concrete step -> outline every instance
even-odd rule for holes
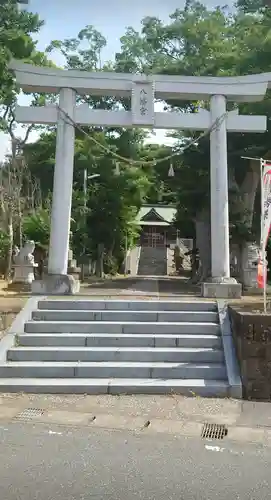
[[[186,379],[198,379],[200,378],[208,380],[226,380],[226,369],[224,363],[212,363],[208,364],[190,363],[164,363],[158,362],[148,363],[132,362],[128,363],[120,362],[87,362],[83,363],[69,362],[54,363],[50,362],[8,362],[10,363],[0,365],[0,378],[18,377],[29,378],[35,377],[40,378],[70,378],[74,377],[81,378],[139,378]]]
[[[39,321],[89,321],[128,322],[193,322],[218,322],[218,312],[203,311],[201,312],[177,311],[162,312],[156,311],[113,311],[95,310],[91,311],[87,310],[70,310],[69,309],[56,311],[48,310],[37,310],[32,312],[32,319]]]
[[[160,267],[155,266],[155,268],[152,266],[140,266],[138,273],[139,276],[166,276],[167,274],[166,262],[165,264],[162,268]]]
[[[217,311],[217,305],[215,301],[200,300],[188,301],[181,300],[177,301],[157,300],[104,300],[106,301],[98,300],[76,300],[72,299],[52,300],[40,300],[37,307],[40,309],[61,310],[65,309],[74,310],[121,310],[144,311],[160,311],[164,312],[171,311]]]
[[[42,300],[38,302],[38,309],[55,310],[114,310],[151,311],[194,311],[198,312],[205,311],[217,311],[217,303],[213,301],[193,300],[195,301],[173,301],[151,300],[104,300],[106,301],[98,300],[82,300],[72,299],[60,300]]]
[[[149,254],[150,255],[145,255],[143,254],[140,260],[141,260],[141,263],[143,266],[148,264],[151,265],[155,266],[153,265],[161,266],[166,261],[166,257],[165,254],[156,256]]]
[[[140,266],[138,266],[142,269],[144,268],[155,269],[162,269],[165,267],[166,263],[166,258],[164,257],[161,259],[155,259],[144,257],[144,259],[140,261]]]
[[[78,321],[64,321],[60,322],[38,321],[29,321],[25,323],[25,332],[28,333],[112,333],[119,334],[123,333],[130,334],[220,334],[220,327],[217,323],[209,322],[200,323],[198,322],[184,322],[180,323],[168,322],[114,322],[96,321],[92,322]]]
[[[60,394],[118,394],[180,394],[188,396],[215,397],[225,397],[229,396],[229,386],[227,382],[215,380],[193,379],[180,380],[174,379],[168,379],[164,380],[158,379],[94,379],[93,378],[76,380],[75,378],[62,379],[58,378],[51,379],[35,378],[0,378],[0,392],[7,392],[43,393]]]
[[[7,361],[50,361],[54,362],[73,361],[94,361],[99,362],[104,361],[143,362],[180,362],[219,363],[224,362],[223,350],[210,348],[191,348],[177,347],[173,348],[147,347],[121,347],[117,348],[113,347],[62,347],[13,347],[7,351]]]
[[[146,268],[150,269],[151,270],[163,269],[166,265],[166,257],[158,258],[150,258],[149,256],[147,257],[144,256],[144,258],[140,260],[139,266],[141,269]]]
[[[165,335],[159,334],[155,335],[147,334],[121,334],[118,336],[115,334],[98,333],[94,334],[72,334],[66,333],[54,334],[27,334],[17,335],[17,341],[19,346],[27,346],[31,347],[46,346],[84,346],[109,347],[113,346],[118,347],[204,347],[221,348],[222,342],[221,336],[217,335],[188,335],[182,334],[176,335]]]
[[[153,258],[155,259],[149,257],[144,257],[143,261],[141,258],[140,267],[141,268],[152,268],[161,269],[165,266],[167,261],[166,257],[164,257],[159,259]]]
[[[141,259],[141,263],[143,267],[144,266],[148,264],[151,265],[156,266],[154,265],[161,266],[166,262],[166,255],[164,254],[162,255],[157,256],[147,255],[143,255]]]

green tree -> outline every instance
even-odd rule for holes
[[[143,160],[149,162],[154,162],[153,165],[149,164],[142,167],[149,180],[150,185],[147,193],[146,202],[151,204],[162,203],[171,204],[176,202],[176,179],[178,179],[181,163],[179,159],[176,161],[175,157],[169,158],[176,152],[171,147],[158,144],[142,144],[141,155]],[[174,170],[174,175],[172,178],[169,174],[171,165]]]
[[[0,125],[0,129],[9,135],[11,142],[11,157],[7,162],[5,169],[16,173],[11,183],[6,181],[1,187],[2,193],[1,211],[6,224],[9,237],[8,266],[7,272],[9,275],[12,256],[13,241],[14,237],[17,243],[22,244],[22,219],[25,210],[29,211],[30,205],[24,186],[32,184],[24,158],[24,147],[35,125],[25,126],[24,136],[18,135],[14,109],[19,91],[13,73],[9,69],[9,62],[13,59],[18,59],[38,65],[48,65],[53,66],[52,62],[48,60],[45,54],[36,50],[37,41],[33,38],[44,24],[38,15],[18,8],[17,0],[7,0],[0,3]],[[32,97],[32,102],[39,106],[44,102],[45,96],[34,95]],[[15,183],[17,189],[11,189],[11,186]],[[7,196],[8,191],[12,195]]]
[[[42,248],[47,250],[49,245],[50,229],[50,214],[49,209],[41,208],[36,211],[26,216],[23,221],[23,231],[25,238],[30,240],[34,240],[37,245]]]
[[[132,222],[145,196],[150,183],[150,177],[146,170],[131,167],[130,160],[138,160],[145,155],[143,144],[146,133],[140,130],[94,127],[76,128],[72,220],[73,244],[77,255],[86,252],[97,255],[98,245],[102,244],[105,249],[105,259],[116,260],[115,267],[119,265],[125,244],[126,238],[129,243],[135,238],[135,229]],[[113,70],[112,65],[108,64],[101,66],[101,53],[106,42],[103,36],[92,26],[86,26],[76,37],[62,41],[54,40],[47,49],[46,53],[50,54],[57,49],[65,59],[64,66],[69,69],[76,69],[91,71],[98,69],[107,70]],[[54,131],[42,135],[38,142],[25,147],[25,154],[32,174],[38,178],[43,191],[43,197],[52,190],[53,182],[53,168],[55,157],[56,132]],[[90,107],[111,110],[124,106],[128,109],[131,103],[108,97],[79,96],[77,102],[87,102]],[[100,178],[90,182],[86,200],[84,199],[83,186],[84,170],[89,175],[96,173],[100,173]],[[125,160],[121,163],[121,174],[118,178],[114,174],[116,163],[114,152]]]
[[[129,166],[121,165],[119,175],[114,174],[115,162],[109,157],[105,157],[100,163],[100,177],[96,184],[90,185],[90,195],[88,205],[89,210],[88,225],[95,249],[100,242],[104,245],[105,251],[109,258],[115,257],[118,266],[123,259],[126,239],[129,247],[134,242],[133,240],[136,235],[134,221],[136,215],[144,199],[146,193],[149,186],[147,177],[142,173],[141,169]]]
[[[270,8],[264,8],[255,1],[239,1],[235,14],[224,8],[210,9],[198,2],[188,0],[183,9],[177,9],[170,17],[169,23],[164,23],[156,17],[143,18],[141,33],[129,28],[121,40],[121,51],[116,56],[116,70],[121,71],[140,71],[178,75],[191,75],[226,76],[256,73],[270,70],[271,16]],[[254,163],[248,164],[240,159],[241,155],[262,156],[268,151],[270,142],[270,130],[263,134],[228,134],[228,158],[230,182],[230,195],[232,236],[238,240],[254,237],[252,231],[255,226],[255,217],[259,218],[259,213],[254,214],[256,195],[259,184],[259,171]],[[206,241],[207,229],[209,222],[209,184],[210,180],[209,165],[209,138],[199,140],[197,145],[185,151],[181,156],[182,171],[178,188],[178,218],[180,225],[185,220],[200,222]],[[239,106],[240,113],[251,114],[267,114],[271,118],[271,100],[269,91],[264,101],[260,103],[250,103]],[[209,104],[199,102],[171,101],[165,104],[170,108],[176,107],[184,111],[197,112],[199,108]],[[175,137],[180,148],[188,141],[197,137],[196,133],[191,134],[175,133]],[[205,273],[209,272],[210,261],[206,266]],[[211,251],[205,247],[205,254]],[[205,228],[202,219],[206,221]],[[198,235],[198,240],[204,240]]]
[[[71,228],[73,235],[74,250],[77,256],[87,253],[96,258],[98,245],[103,244],[105,251],[105,259],[115,262],[114,267],[118,268],[124,252],[126,237],[129,245],[134,241],[136,233],[133,221],[143,201],[146,197],[150,184],[149,176],[143,168],[137,167],[132,167],[129,163],[128,153],[129,147],[124,139],[124,132],[117,137],[113,134],[86,128],[88,136],[84,135],[80,130],[76,130],[74,172],[74,184]],[[25,153],[30,170],[33,176],[38,178],[41,186],[43,200],[51,192],[53,184],[53,168],[55,152],[55,131],[43,134],[39,140],[25,147]],[[87,197],[84,199],[83,181],[84,177],[84,169],[88,176],[99,174],[98,178],[88,181]],[[119,161],[120,175],[115,175],[116,165],[114,152],[127,159],[127,163]],[[143,154],[141,144],[138,155]]]
[[[66,61],[65,66],[69,69],[78,69],[86,71],[101,70],[102,66],[101,58],[103,49],[106,45],[106,38],[91,25],[88,25],[79,32],[76,38],[71,38],[63,40],[53,40],[47,48],[45,52],[49,54],[55,51],[59,51]]]
[[[38,15],[30,13],[24,10],[19,10],[16,0],[8,0],[0,3],[0,72],[1,76],[0,85],[0,104],[11,104],[16,96],[16,87],[11,73],[8,69],[8,64],[12,58],[25,60],[29,58],[35,49],[36,43],[31,37],[38,32],[43,24]]]

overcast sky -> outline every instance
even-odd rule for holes
[[[54,39],[62,39],[75,37],[82,28],[89,24],[93,26],[104,35],[107,40],[107,46],[102,55],[104,60],[113,59],[115,54],[120,48],[119,38],[124,34],[126,26],[132,26],[139,31],[140,27],[140,22],[143,17],[148,16],[156,16],[164,21],[168,21],[168,16],[177,8],[183,8],[184,2],[180,0],[96,0],[29,0],[29,5],[28,10],[38,13],[45,22],[45,24],[38,36],[38,49],[43,50]],[[9,138],[0,133],[0,161],[9,150]],[[226,1],[216,0],[209,0],[205,2],[208,6],[225,5]],[[164,137],[163,131],[159,131],[157,137],[160,142]],[[56,56],[52,56],[57,64],[60,64],[61,60]],[[32,135],[32,139],[36,136]]]

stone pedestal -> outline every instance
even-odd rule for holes
[[[14,263],[13,264],[14,275],[12,281],[8,286],[8,290],[21,291],[30,291],[32,282],[35,280],[34,269],[39,266],[34,261],[33,253],[35,248],[35,241],[27,241],[22,249],[19,250],[18,247],[15,247],[15,254],[13,258]]]
[[[202,296],[207,298],[224,299],[236,298],[241,298],[242,294],[242,285],[233,278],[223,279],[210,279],[210,281],[204,282],[202,285]]]
[[[239,283],[226,284],[224,283],[207,283],[207,282],[202,284],[202,296],[208,298],[213,298],[217,299],[219,298],[224,299],[237,298],[235,299],[241,298],[242,294],[242,285]]]
[[[14,276],[12,281],[13,282],[8,284],[8,290],[10,291],[23,292],[30,292],[32,283],[35,279],[34,273],[34,269],[33,265],[25,266],[18,265],[14,265],[13,267],[14,271]],[[35,267],[37,267],[37,264],[35,264]]]
[[[81,268],[79,267],[68,267],[67,273],[69,274],[67,275],[73,276],[75,280],[81,281],[80,280],[81,272]]]
[[[77,266],[77,260],[73,258],[73,252],[70,248],[69,250],[68,255],[68,265],[67,274],[74,277],[75,280],[80,280],[81,270],[81,268]]]
[[[13,283],[17,283],[30,284],[35,280],[34,271],[35,268],[38,267],[38,264],[34,263],[33,264],[25,265],[24,264],[20,265],[15,265],[13,266],[14,272]]]
[[[80,281],[74,278],[74,276],[68,275],[52,275],[48,274],[41,280],[36,280],[32,282],[32,288],[31,290],[33,295],[73,295],[79,293],[80,289]]]
[[[244,289],[254,289],[258,288],[257,280],[258,270],[259,252],[259,248],[256,244],[252,243],[245,244],[242,252],[241,267],[241,279]]]
[[[33,282],[31,290],[33,295],[73,295],[79,293],[80,289],[80,278],[81,268],[77,267],[77,263],[75,259],[73,259],[73,252],[69,248],[68,257],[68,267],[67,274],[52,274],[48,273],[48,267],[45,268],[45,273],[43,279]]]

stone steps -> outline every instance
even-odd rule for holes
[[[165,312],[159,311],[123,311],[119,310],[115,311],[93,310],[92,311],[84,310],[52,310],[54,311],[42,309],[44,310],[33,311],[32,316],[33,320],[38,321],[68,321],[77,322],[75,321],[90,322],[95,321],[110,322],[114,323],[119,322],[125,323],[154,322],[207,322],[213,323],[217,322],[218,318],[217,312],[207,311],[194,311],[192,316],[190,311],[169,311]]]
[[[97,333],[134,334],[206,334],[219,334],[220,328],[218,323],[210,322],[116,322],[94,321],[63,321],[59,322],[51,321],[32,321],[32,320],[25,323],[25,333],[32,333]]]
[[[135,361],[152,362],[168,360],[166,361],[171,362],[223,362],[223,350],[210,348],[192,348],[176,347],[172,348],[148,347],[64,347],[51,347],[44,346],[40,347],[13,347],[7,351],[7,361],[50,361],[54,362],[65,361],[122,361],[131,362]]]
[[[140,362],[62,362],[55,363],[53,362],[37,362],[17,362],[0,365],[0,377],[14,377],[33,378],[38,372],[39,378],[70,378],[74,377],[81,378],[147,378],[156,379],[160,378],[165,379],[170,378],[174,379],[203,378],[207,380],[214,377],[218,380],[225,380],[226,376],[225,364],[221,363],[200,363]]]
[[[142,246],[140,256],[138,270],[138,275],[142,275],[159,276],[167,275],[167,247],[146,247]]]
[[[122,334],[118,335],[110,333],[83,334],[65,333],[56,334],[54,333],[40,334],[21,334],[17,336],[18,345],[31,347],[46,346],[78,346],[109,347],[113,346],[118,347],[204,347],[221,348],[222,342],[220,335],[174,334],[169,334],[165,335],[159,334]]]
[[[103,310],[114,311],[119,310],[123,311],[126,310],[135,312],[136,311],[160,311],[164,312],[169,311],[185,312],[187,311],[195,313],[196,312],[217,312],[217,302],[204,300],[188,301],[146,300],[89,300],[79,299],[75,300],[70,298],[66,299],[57,299],[53,300],[47,299],[39,301],[38,306],[38,310],[48,310],[52,311],[59,310],[72,310],[76,311],[81,310]]]
[[[67,378],[63,379],[57,378],[48,379],[42,378],[2,378],[0,381],[0,391],[5,392],[47,393],[52,394],[105,394],[118,395],[123,394],[127,395],[140,394],[180,394],[188,396],[223,397],[227,397],[229,393],[228,381],[197,379],[168,379],[164,380],[158,379],[121,379],[83,379]]]
[[[47,393],[132,394],[136,393],[163,394],[175,393],[179,394],[224,397],[230,394],[217,306],[215,302],[201,301],[113,300],[92,300],[69,298],[65,299],[42,299],[30,310],[22,328],[14,331],[16,340],[14,344],[7,347],[5,359],[0,358],[0,391],[8,391],[43,392]]]

